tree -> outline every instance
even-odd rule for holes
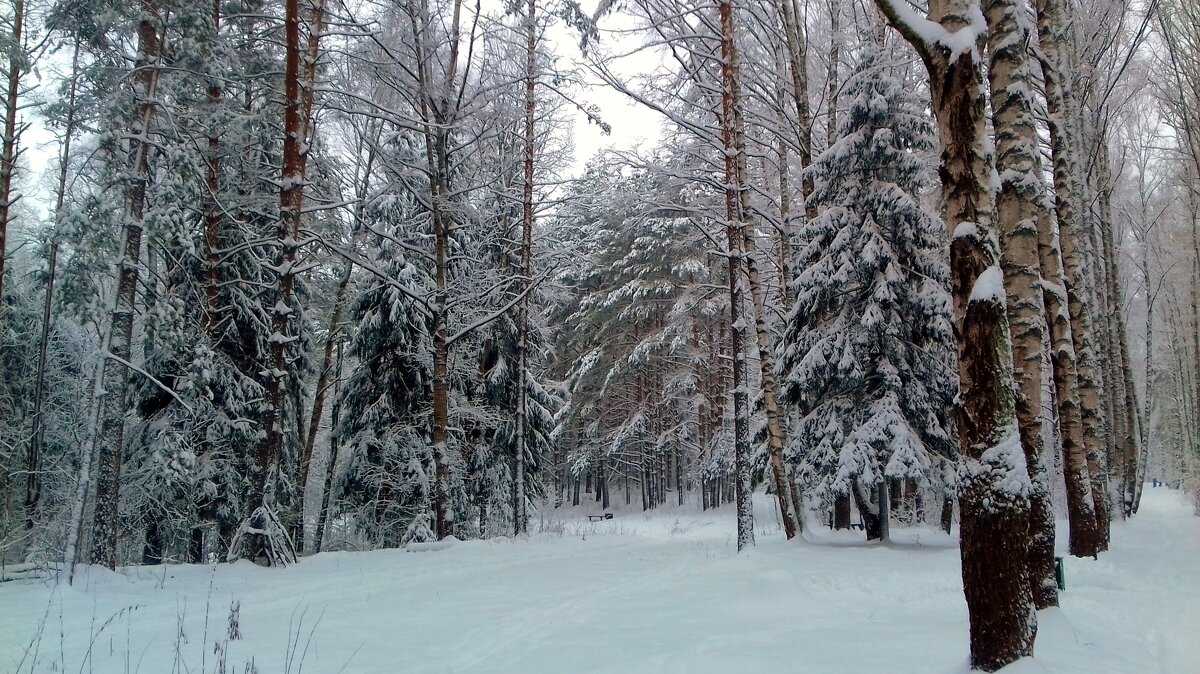
[[[963,582],[970,620],[971,666],[990,672],[1032,653],[1037,618],[1027,578],[1030,478],[1014,417],[1012,354],[999,252],[992,223],[991,168],[986,139],[986,100],[980,58],[987,33],[979,3],[969,0],[939,0],[930,3],[927,18],[892,0],[875,2],[891,24],[917,50],[927,70],[941,144],[940,172],[948,229],[951,233],[950,268],[959,369],[960,390],[955,414],[960,450],[959,491]]]
[[[942,488],[940,464],[954,458],[949,415],[954,391],[950,366],[954,358],[948,271],[942,258],[941,223],[922,208],[920,201],[932,181],[926,165],[935,144],[933,128],[923,111],[924,102],[905,90],[883,51],[868,46],[845,89],[846,108],[836,141],[818,157],[811,171],[824,177],[813,198],[821,214],[798,233],[801,249],[794,291],[798,301],[790,310],[780,350],[780,367],[786,400],[799,406],[801,421],[796,434],[803,470],[817,497],[827,501],[851,494],[865,515],[868,539],[880,538],[887,505],[877,498],[891,480],[907,480]]]
[[[1066,71],[1066,53],[1073,44],[1064,5],[1055,0],[1041,0],[1037,5],[1039,44],[1044,54],[1042,69],[1051,144],[1055,206],[1062,266],[1063,293],[1059,296],[1058,305],[1068,307],[1069,324],[1060,321],[1061,312],[1047,307],[1047,315],[1056,317],[1053,324],[1055,385],[1069,387],[1056,392],[1060,409],[1060,426],[1063,430],[1068,482],[1072,544],[1074,554],[1093,555],[1107,547],[1108,517],[1107,487],[1104,482],[1102,448],[1103,438],[1098,375],[1092,336],[1092,319],[1081,230],[1081,178],[1074,133],[1075,105]],[[1043,276],[1053,278],[1053,250],[1046,245],[1053,235],[1043,225]],[[1078,429],[1070,408],[1064,416],[1061,407],[1073,403],[1070,370],[1073,363],[1075,371],[1074,393],[1078,398]],[[1084,501],[1089,491],[1091,495],[1091,508]],[[1082,484],[1085,465],[1088,485]],[[1069,327],[1071,343],[1065,342]]]
[[[12,213],[11,207],[14,201],[13,177],[19,152],[18,147],[20,135],[17,120],[21,90],[21,72],[27,68],[26,44],[23,35],[25,27],[25,0],[14,0],[11,37],[7,46],[8,58],[3,134],[0,140],[0,297],[3,296],[5,257],[7,249],[7,232]]]
[[[1011,331],[1016,386],[1015,409],[1020,438],[1031,480],[1028,567],[1030,590],[1038,609],[1057,605],[1057,586],[1054,575],[1054,515],[1050,497],[1048,472],[1042,460],[1044,325],[1042,286],[1037,227],[1039,212],[1043,209],[1038,138],[1035,126],[1032,77],[1026,45],[1031,37],[1019,14],[1024,10],[1011,0],[985,0],[983,8],[988,26],[989,77],[996,156],[995,160],[1001,183],[994,216],[1001,241],[1008,318]]]
[[[150,142],[149,136],[155,118],[159,52],[158,16],[154,0],[141,0],[138,27],[138,57],[132,72],[137,86],[136,118],[130,131],[129,185],[127,189],[117,286],[104,355],[106,359],[103,369],[101,415],[96,436],[97,474],[96,514],[93,529],[92,561],[113,568],[117,565],[118,513],[127,395],[135,305],[149,169]]]

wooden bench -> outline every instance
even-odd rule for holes
[[[613,519],[613,513],[604,513],[602,514],[591,514],[587,515],[589,522],[595,522],[605,520],[609,520]]]

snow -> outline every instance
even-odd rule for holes
[[[920,15],[904,0],[885,0],[901,22],[909,27],[921,41],[930,46],[941,46],[947,50],[946,57],[948,61],[954,62],[960,54],[970,54],[973,60],[979,61],[979,53],[976,47],[982,36],[986,35],[987,27],[986,21],[978,4],[971,5],[968,12],[966,25],[953,31],[948,30],[940,24]]]
[[[893,529],[893,543],[865,545],[860,532],[833,532],[812,525],[804,542],[784,542],[768,498],[756,498],[758,547],[737,555],[733,506],[703,514],[692,504],[646,516],[636,509],[599,524],[588,524],[584,515],[598,510],[584,505],[532,523],[535,533],[527,540],[457,541],[417,545],[421,555],[399,550],[325,553],[280,570],[250,565],[129,567],[116,574],[97,568],[80,570],[74,586],[23,580],[0,585],[0,671],[216,672],[219,648],[227,651],[229,671],[241,672],[252,657],[259,672],[413,672],[739,672],[743,671],[967,673],[967,626],[955,540],[933,529]],[[1200,522],[1177,492],[1146,486],[1140,515],[1114,524],[1112,549],[1097,560],[1068,558],[1062,608],[1040,612],[1036,656],[1003,670],[1007,673],[1184,673],[1200,661],[1200,583],[1196,582],[1195,561],[1200,555]],[[231,603],[239,602],[240,640],[226,640]]]
[[[1006,298],[1002,271],[998,265],[993,265],[984,269],[976,279],[969,297],[969,302],[994,302],[1003,304]]]

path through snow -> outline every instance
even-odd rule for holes
[[[576,510],[549,528],[563,531],[520,541],[459,542],[440,550],[322,554],[280,571],[250,565],[131,567],[116,575],[97,568],[83,572],[73,587],[26,581],[0,585],[0,672],[216,672],[214,645],[223,644],[231,601],[239,601],[242,639],[227,643],[229,672],[242,672],[252,657],[259,673],[325,672],[812,672],[931,673],[967,671],[966,612],[960,586],[958,553],[950,537],[929,529],[897,531],[897,545],[864,546],[854,537],[815,529],[809,542],[786,543],[774,526],[768,499],[757,502],[760,522],[771,522],[772,531],[758,531],[759,546],[739,557],[734,549],[732,508],[703,514],[687,507],[646,516],[634,511],[596,525],[582,522],[586,510]],[[1036,655],[1005,672],[1187,673],[1200,671],[1200,523],[1176,492],[1147,487],[1141,512],[1133,521],[1114,525],[1112,551],[1096,561],[1069,559],[1062,608],[1041,613]]]

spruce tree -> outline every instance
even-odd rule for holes
[[[943,223],[921,207],[920,198],[931,182],[928,159],[936,139],[921,100],[905,87],[878,51],[868,49],[847,87],[838,140],[816,159],[812,171],[823,178],[812,197],[822,212],[799,231],[800,252],[793,284],[796,300],[787,319],[779,367],[785,400],[798,406],[801,418],[792,453],[800,459],[801,473],[820,500],[851,493],[864,511],[870,537],[878,537],[878,506],[867,503],[883,478],[913,480],[923,484],[940,482],[937,457],[952,453],[947,420],[955,388],[953,340],[947,266],[941,240]]]

